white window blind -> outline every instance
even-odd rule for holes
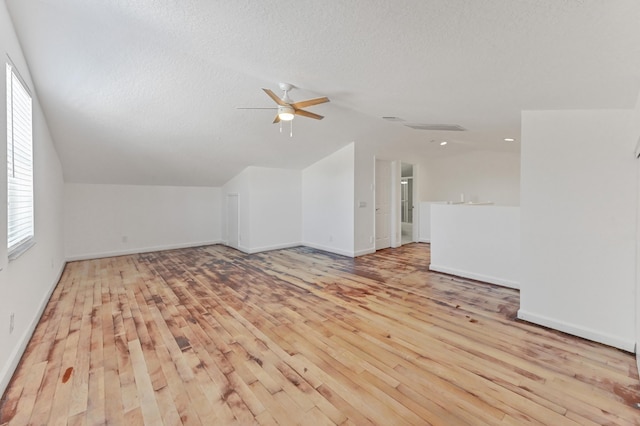
[[[32,98],[9,63],[7,66],[7,161],[8,183],[8,250],[10,259],[15,252],[20,252],[32,243],[34,233],[33,180],[32,114]]]

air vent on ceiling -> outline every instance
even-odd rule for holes
[[[388,121],[397,122],[401,122],[406,120],[403,119],[398,117],[390,116],[386,116],[382,117],[384,120]]]
[[[459,125],[443,124],[405,124],[405,126],[415,129],[420,130],[445,131],[466,131],[466,129]]]

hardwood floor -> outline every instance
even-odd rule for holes
[[[640,386],[633,355],[514,319],[520,298],[517,291],[429,272],[429,246],[414,243],[351,260],[304,247],[247,255],[219,245],[69,263],[1,403],[0,425],[108,425],[324,424],[557,425],[640,424]]]

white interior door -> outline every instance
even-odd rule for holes
[[[238,194],[227,194],[227,245],[234,248],[239,249],[239,217]]]
[[[415,187],[414,172],[414,166],[411,164],[402,162],[401,165],[400,193],[401,197],[401,245],[414,242],[414,228],[416,228],[414,224],[415,215],[414,206]]]
[[[392,200],[391,193],[391,162],[382,160],[376,160],[375,175],[375,198],[376,202],[375,229],[375,249],[378,250],[390,247],[391,238],[390,237],[391,213]]]

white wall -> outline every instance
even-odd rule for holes
[[[636,143],[631,130],[632,110],[594,110],[590,111],[527,111],[522,113],[522,163],[521,218],[522,257],[520,318],[627,350],[633,350],[635,341],[636,202],[637,196],[636,162],[633,152]]]
[[[354,238],[354,255],[357,256],[375,252],[375,200],[374,193],[375,171],[375,158],[368,144],[356,141],[355,146],[354,192],[354,229],[355,233]]]
[[[302,188],[301,171],[297,170],[280,169],[259,167],[250,167],[250,231],[251,239],[249,251],[250,253],[299,245],[301,240],[302,212]]]
[[[253,253],[299,245],[301,240],[302,204],[301,172],[297,170],[269,168],[250,166],[225,184],[222,189],[224,226],[223,239],[228,241],[226,212],[227,194],[238,194],[239,222],[239,249],[247,253]]]
[[[238,241],[239,249],[245,252],[250,252],[251,243],[250,228],[250,173],[249,169],[245,169],[239,174],[234,177],[224,184],[222,188],[222,218],[223,222],[222,233],[222,239],[227,245],[229,240],[228,230],[227,205],[227,199],[229,194],[238,194]]]
[[[205,187],[177,187],[155,186],[82,184],[66,183],[64,187],[64,216],[65,254],[68,259],[84,259],[217,243],[221,241],[221,189]]]
[[[636,301],[635,303],[636,317],[635,331],[636,335],[636,357],[638,370],[640,370],[640,159],[635,159],[637,180],[636,191],[638,195],[636,209]],[[640,93],[639,93],[633,114],[632,123],[632,137],[636,142],[635,154],[637,158],[640,153]]]
[[[434,204],[442,204],[445,202],[422,202],[416,203],[419,219],[419,229],[418,240],[419,242],[430,243],[431,241],[431,206]]]
[[[460,201],[460,194],[464,194],[465,200],[474,202],[491,201],[497,205],[508,205],[517,206],[520,202],[520,152],[467,151],[455,155],[438,157],[426,157],[419,161],[418,201]]]
[[[6,242],[0,246],[0,328],[0,394],[3,394],[48,300],[58,281],[64,265],[64,256],[62,230],[62,204],[63,184],[62,169],[22,53],[4,2],[0,2],[0,51],[8,54],[32,91],[33,99],[34,188],[35,206],[35,245],[16,260],[8,262],[6,245],[7,237],[7,208],[0,209],[0,239]],[[3,79],[0,85],[0,137],[6,139],[6,105],[5,64],[1,61]],[[7,200],[6,148],[0,151],[0,197]],[[9,316],[15,312],[15,326],[13,333],[9,333]]]
[[[520,215],[519,208],[514,206],[502,206],[480,205],[476,206],[439,204],[430,205],[431,213],[431,256],[430,269],[437,271],[519,289],[520,261]]]
[[[322,159],[302,171],[302,241],[304,245],[348,256],[354,256],[354,176],[355,144],[351,143],[345,147]]]

